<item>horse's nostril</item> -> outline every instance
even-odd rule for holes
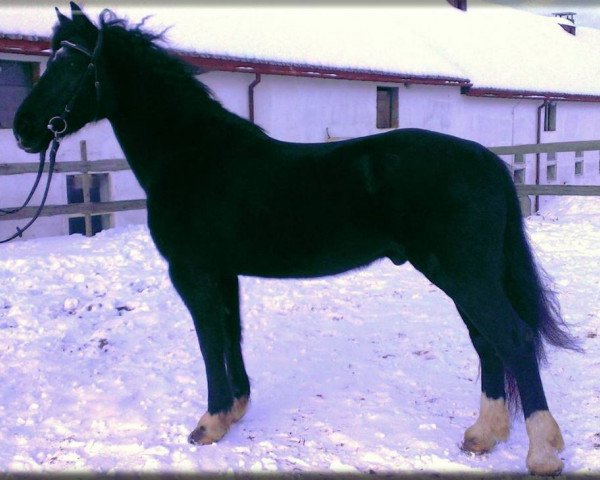
[[[35,123],[31,117],[23,115],[17,115],[14,120],[13,129],[17,141],[22,141],[25,137],[25,139],[35,135],[36,131],[37,131]]]
[[[18,113],[17,114],[14,119],[13,126],[13,133],[18,146],[26,151],[33,151],[32,149],[37,148],[40,141],[45,130],[43,127],[35,123],[35,118],[26,114]]]

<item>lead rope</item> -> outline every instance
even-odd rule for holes
[[[0,209],[0,216],[12,214],[16,213],[23,209],[27,206],[34,194],[37,188],[43,172],[45,164],[45,158],[46,150],[42,151],[44,152],[40,152],[39,166],[34,184],[28,196],[25,201],[20,207],[9,209]]]
[[[18,237],[22,237],[22,234],[36,221],[45,205],[48,194],[54,168],[56,156],[60,143],[60,138],[56,132],[50,149],[48,176],[45,189],[40,203],[33,218],[22,228],[16,227],[16,233],[6,239],[0,240],[0,244],[8,242]],[[26,203],[21,207],[13,210],[18,211],[23,208],[33,195],[39,181],[41,174],[39,174],[35,184]],[[40,155],[40,170],[43,170],[47,150],[44,150]]]

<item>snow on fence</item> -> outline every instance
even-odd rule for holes
[[[105,159],[89,161],[87,157],[87,149],[85,139],[80,144],[81,160],[57,162],[55,166],[55,173],[74,173],[81,174],[84,199],[83,203],[77,203],[57,205],[46,205],[40,216],[54,216],[58,215],[81,216],[85,217],[85,230],[87,237],[92,235],[91,215],[107,214],[124,211],[135,210],[142,210],[146,208],[146,199],[92,202],[90,197],[91,173],[105,173],[129,170],[129,165],[125,159]],[[539,184],[539,171],[536,175],[538,184],[518,184],[517,188],[524,216],[529,216],[532,212],[532,208],[530,196],[539,196],[543,195],[552,196],[572,195],[585,196],[600,196],[600,185],[543,185]],[[577,142],[565,142],[511,146],[491,147],[490,150],[501,156],[510,156],[530,154],[534,154],[538,156],[536,164],[539,169],[539,154],[546,153],[600,151],[600,141],[581,141]],[[0,175],[14,175],[36,173],[39,165],[37,161],[28,163],[0,163]],[[10,215],[0,216],[0,221],[30,218],[35,214],[37,206],[30,206]],[[12,208],[15,206],[1,206],[5,208]]]

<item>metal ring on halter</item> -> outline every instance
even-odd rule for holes
[[[58,135],[63,134],[67,129],[67,124],[66,120],[62,117],[58,116],[55,116],[50,119],[48,124],[47,127],[55,136]],[[57,122],[56,121],[62,122],[62,128],[59,128],[55,126],[53,122]]]

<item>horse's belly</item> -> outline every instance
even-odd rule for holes
[[[346,240],[331,239],[323,241],[321,245],[309,244],[300,244],[293,242],[287,245],[281,243],[277,244],[265,245],[258,251],[249,252],[240,259],[240,273],[246,275],[280,278],[303,278],[333,275],[364,266],[380,258],[388,256],[388,252],[391,248],[389,242],[367,235]]]

